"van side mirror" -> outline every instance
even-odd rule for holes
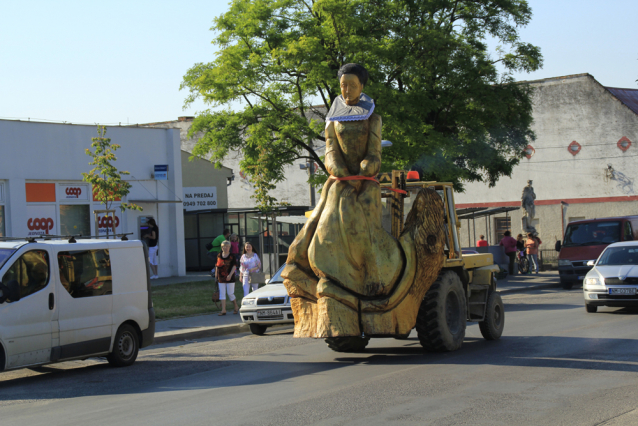
[[[561,241],[559,240],[557,241],[556,242],[555,247],[555,251],[560,252],[561,248]]]
[[[593,260],[589,260],[586,265],[588,266],[592,266],[592,268],[595,264],[595,261]]]

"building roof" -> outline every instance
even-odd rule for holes
[[[619,88],[605,87],[608,91],[629,108],[635,113],[638,114],[638,89],[627,89]]]

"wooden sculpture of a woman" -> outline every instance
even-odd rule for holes
[[[362,92],[369,77],[365,68],[357,64],[345,64],[338,73],[342,95],[335,99],[326,118],[325,138],[326,144],[325,164],[330,177],[323,188],[321,198],[308,221],[289,249],[287,264],[283,274],[284,282],[291,297],[295,323],[295,337],[361,336],[362,332],[362,314],[367,311],[382,311],[392,307],[388,300],[396,291],[397,283],[405,280],[405,290],[412,284],[416,267],[413,241],[398,241],[383,228],[381,222],[381,189],[375,177],[379,172],[381,161],[381,117],[374,113],[374,101]],[[386,328],[397,327],[391,319]],[[404,298],[403,293],[394,305]]]

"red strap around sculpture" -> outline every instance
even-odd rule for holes
[[[361,180],[366,180],[375,182],[378,184],[380,183],[373,177],[369,177],[357,175],[357,176],[340,177],[336,177],[331,175],[330,178],[339,181]],[[403,190],[391,188],[386,187],[385,189],[388,189],[394,192],[401,194],[407,195],[407,192]]]

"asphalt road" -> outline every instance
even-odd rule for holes
[[[506,324],[503,339],[492,343],[481,339],[477,324],[469,326],[463,349],[453,353],[439,354],[423,353],[414,332],[408,340],[373,339],[364,354],[343,354],[330,351],[321,340],[293,339],[289,328],[261,336],[243,335],[155,347],[142,351],[134,367],[113,369],[102,360],[63,363],[39,369],[0,373],[0,424],[7,425],[209,425],[368,425],[409,424],[454,425],[638,425],[638,310],[602,308],[595,314],[585,313],[581,291],[548,291],[505,296]]]

